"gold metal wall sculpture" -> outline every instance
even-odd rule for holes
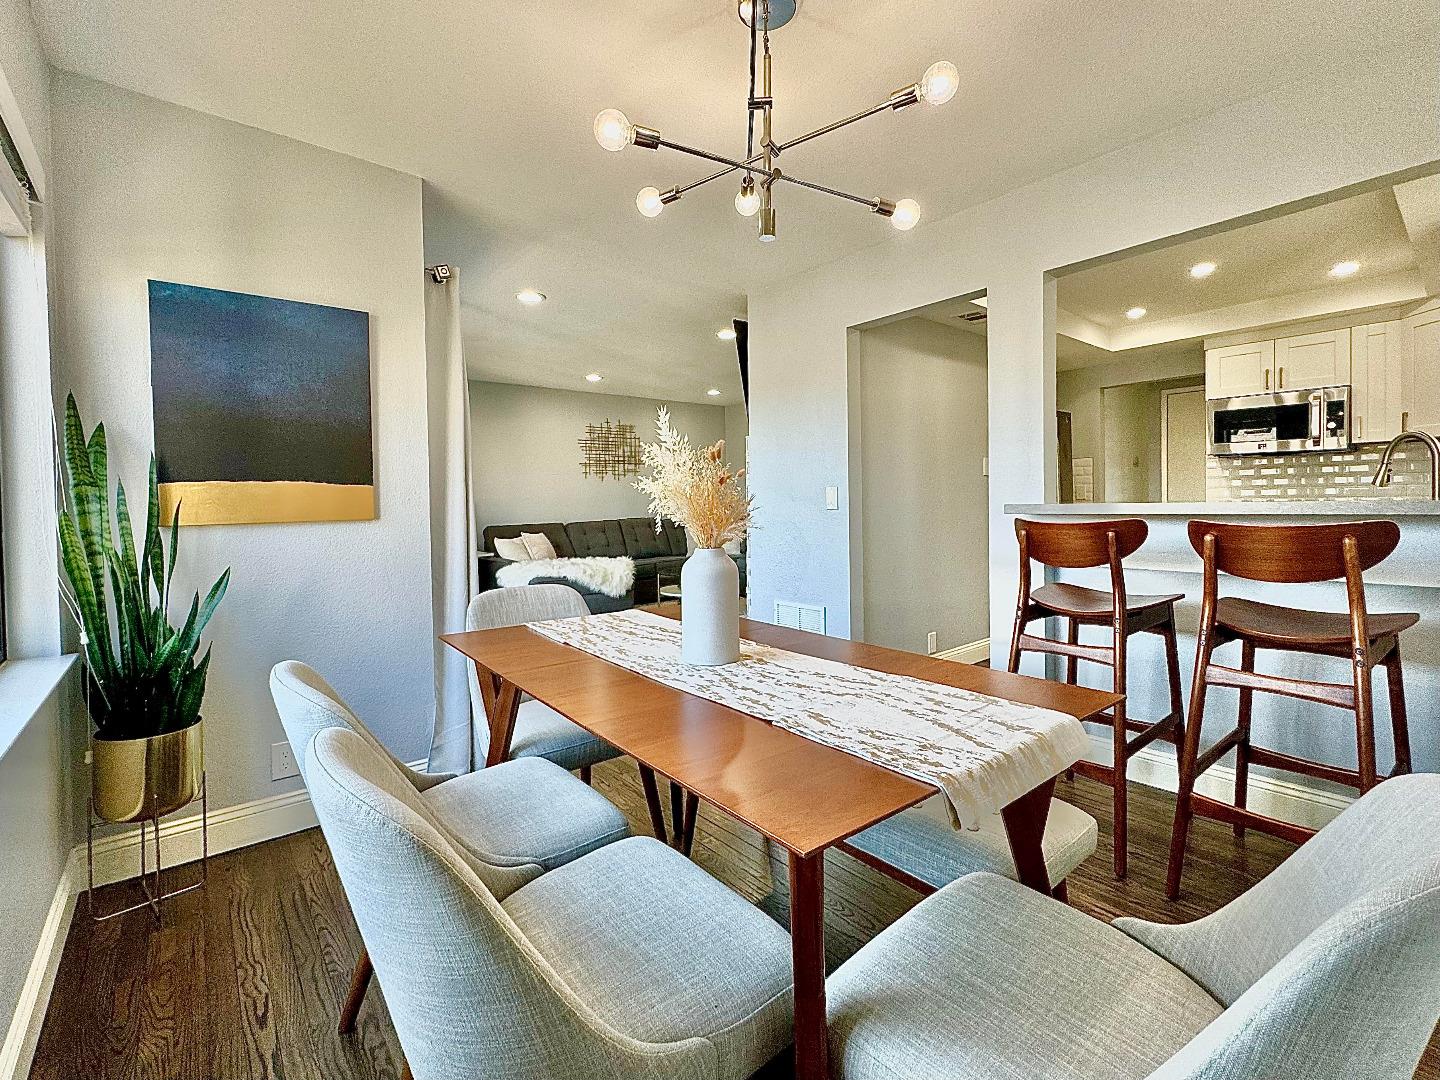
[[[582,452],[582,471],[585,476],[620,479],[638,475],[642,462],[641,443],[634,424],[614,424],[607,418],[602,425],[587,424],[585,436],[578,441]]]

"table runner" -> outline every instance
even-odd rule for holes
[[[1079,760],[1088,748],[1088,738],[1078,719],[1063,713],[906,676],[880,672],[741,639],[741,661],[718,667],[697,667],[681,662],[681,624],[675,620],[633,609],[626,611],[528,624],[533,631],[671,687],[726,706],[937,787],[945,797],[954,825],[970,828]]]

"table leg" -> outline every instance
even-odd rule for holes
[[[824,902],[824,850],[806,858],[791,852],[789,857],[790,903],[790,925],[792,940],[792,971],[794,983],[795,1080],[825,1080],[828,1076],[828,1040],[825,987]]]
[[[669,842],[655,774],[653,769],[642,763],[638,765],[650,817],[654,838],[665,845]]]
[[[1052,892],[1043,853],[1043,838],[1056,780],[1051,778],[1002,809],[1002,816],[1019,880],[1022,884],[1048,895]]]
[[[485,766],[490,766],[501,763],[509,758],[521,693],[518,687],[506,681],[476,662],[477,677],[481,688],[482,701],[490,729],[490,738]]]

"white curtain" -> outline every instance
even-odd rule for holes
[[[437,282],[425,271],[431,511],[432,601],[435,641],[435,715],[429,763],[430,772],[464,772],[470,767],[471,715],[465,659],[438,639],[439,634],[463,631],[468,603],[478,590],[477,540],[471,481],[469,392],[462,346],[458,273],[453,268],[447,281]]]

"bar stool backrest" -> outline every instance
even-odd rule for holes
[[[1392,521],[1378,520],[1333,524],[1299,525],[1255,525],[1192,520],[1187,530],[1194,550],[1205,558],[1207,538],[1213,537],[1213,561],[1215,569],[1248,580],[1282,583],[1310,583],[1347,577],[1346,540],[1353,542],[1359,571],[1368,570],[1383,561],[1397,548],[1400,537],[1399,527]]]
[[[1114,533],[1117,558],[1123,559],[1140,548],[1148,536],[1148,525],[1141,519],[1125,519],[1110,521],[1044,522],[1017,519],[1015,525],[1023,555],[1049,567],[1075,569],[1108,565],[1111,560],[1109,535]]]

